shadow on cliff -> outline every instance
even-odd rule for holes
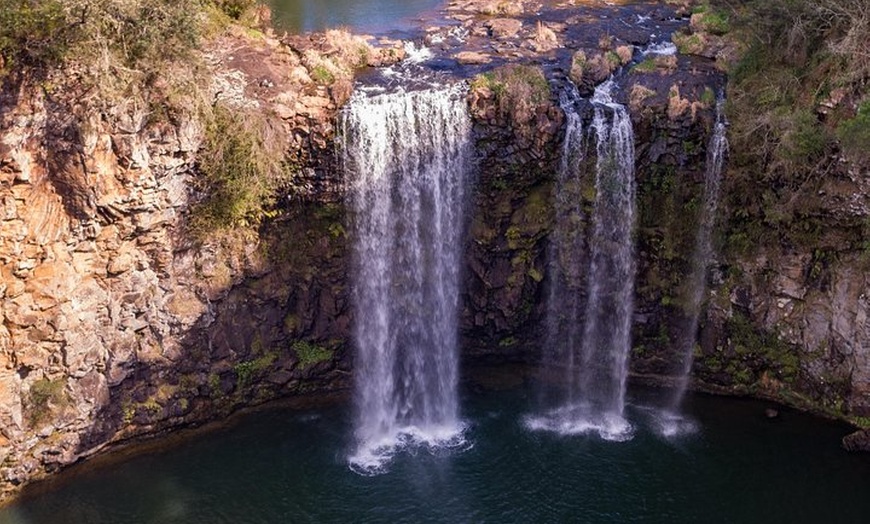
[[[255,271],[249,267],[219,299],[208,302],[208,309],[188,331],[179,335],[178,344],[161,340],[161,355],[148,362],[136,359],[125,371],[125,376],[110,385],[110,399],[78,444],[77,455],[88,455],[109,444],[156,435],[169,430],[219,420],[234,411],[289,396],[324,391],[341,391],[350,387],[349,354],[344,342],[348,339],[349,319],[346,281],[348,260],[342,208],[336,204],[295,203],[261,228],[259,249],[265,262]]]

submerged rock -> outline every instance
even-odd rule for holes
[[[842,439],[842,445],[845,450],[852,452],[866,452],[870,451],[870,430],[864,429],[850,434],[846,436]]]
[[[491,61],[491,57],[484,53],[472,51],[463,51],[454,55],[454,57],[460,64],[467,65],[477,65],[489,63]]]

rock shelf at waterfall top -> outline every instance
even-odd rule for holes
[[[638,51],[654,46],[670,45],[671,33],[689,23],[688,1],[685,5],[638,1],[621,2],[583,1],[568,2],[551,0],[537,1],[498,2],[493,0],[453,0],[434,9],[423,11],[413,18],[414,23],[400,32],[391,31],[386,28],[369,33],[366,37],[373,43],[384,42],[390,45],[398,39],[412,42],[415,49],[426,48],[425,66],[430,70],[447,71],[464,77],[507,63],[536,63],[549,70],[562,70],[566,77],[571,65],[572,54],[579,50],[587,50],[590,57],[623,47]],[[712,67],[710,62],[693,60],[692,68],[704,70]],[[303,35],[290,35],[291,41],[298,42]],[[350,25],[350,31],[368,30]],[[681,62],[690,61],[685,57],[680,57]]]

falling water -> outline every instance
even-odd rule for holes
[[[582,341],[576,341],[577,312],[566,312],[576,318],[557,324],[566,327],[561,334],[567,338],[561,343],[568,344],[565,364],[569,374],[565,404],[542,417],[531,417],[528,421],[530,427],[568,433],[596,432],[605,439],[618,440],[630,439],[632,428],[623,416],[633,299],[635,264],[632,238],[635,214],[634,146],[632,125],[626,108],[612,100],[613,81],[608,81],[597,88],[592,99],[594,114],[591,127],[596,143],[596,194],[589,239],[588,268],[586,279],[587,293],[583,317]],[[581,159],[583,143],[579,117],[571,117],[569,112],[569,126],[564,153],[572,160],[562,164],[561,183],[574,176],[572,164]],[[562,256],[558,266],[577,256],[578,240],[565,234],[564,225],[558,227],[553,241],[560,244],[554,251]],[[577,298],[563,297],[564,293],[577,294],[571,287],[555,285],[551,295],[551,311]],[[574,268],[560,274],[558,278],[570,277]]]
[[[577,106],[580,101],[576,88],[562,94],[560,102],[566,118],[566,131],[563,143],[555,193],[555,205],[556,219],[550,239],[549,264],[549,291],[547,301],[547,336],[544,366],[544,371],[548,377],[544,384],[556,383],[565,386],[566,390],[546,391],[545,403],[560,402],[574,397],[574,382],[576,349],[582,340],[582,319],[584,303],[583,289],[585,272],[584,261],[584,225],[586,218],[583,206],[582,183],[583,164],[586,156],[583,120]]]
[[[717,212],[721,176],[728,147],[726,133],[727,123],[723,113],[724,97],[720,96],[717,102],[715,126],[707,148],[703,205],[699,219],[699,226],[692,258],[692,268],[689,284],[689,307],[690,315],[687,328],[680,342],[681,366],[676,388],[661,425],[661,432],[668,436],[693,430],[693,424],[680,416],[680,407],[688,385],[694,357],[694,351],[701,309],[706,288],[707,270],[713,255],[712,248],[712,234]]]
[[[457,304],[465,190],[470,181],[470,124],[462,85],[369,96],[358,92],[342,114],[342,151],[353,209],[355,345],[356,448],[350,459],[351,468],[366,475],[381,472],[392,455],[406,444],[438,447],[459,445],[463,438],[457,400]]]

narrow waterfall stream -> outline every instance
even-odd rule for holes
[[[686,329],[680,342],[681,361],[678,379],[668,411],[663,415],[661,431],[666,435],[673,435],[694,430],[694,425],[680,414],[682,402],[689,384],[701,311],[707,286],[707,270],[713,256],[712,241],[712,234],[716,219],[722,173],[728,149],[728,143],[726,134],[727,124],[723,111],[724,97],[720,95],[716,107],[716,122],[707,148],[704,187],[703,205],[701,209],[695,247],[692,256],[692,267],[689,284],[689,317]]]
[[[585,280],[584,252],[585,242],[583,223],[585,218],[581,185],[586,140],[582,116],[575,106],[581,100],[575,89],[561,94],[560,104],[566,117],[566,127],[554,198],[556,218],[549,248],[549,286],[547,300],[547,337],[544,353],[544,373],[563,387],[547,388],[545,403],[561,403],[575,396],[575,383],[576,349],[582,340],[582,316],[585,303],[583,291]]]
[[[407,444],[440,447],[461,445],[463,429],[457,401],[457,318],[459,273],[461,265],[465,194],[471,180],[471,125],[461,84],[415,91],[372,95],[357,92],[343,112],[341,126],[343,161],[349,182],[349,195],[354,215],[353,222],[354,268],[353,281],[355,362],[356,449],[350,459],[351,468],[364,474],[379,474],[396,451]]]
[[[590,130],[596,143],[595,201],[588,244],[588,270],[585,277],[587,291],[582,320],[579,316],[577,281],[582,272],[578,267],[581,246],[575,222],[579,221],[578,206],[557,199],[557,213],[568,215],[569,222],[556,228],[553,252],[558,258],[557,282],[551,286],[550,314],[560,314],[560,320],[551,325],[550,338],[565,346],[561,352],[568,374],[564,404],[540,417],[531,417],[526,421],[530,427],[570,434],[596,432],[604,439],[623,440],[631,438],[632,428],[623,416],[630,340],[635,268],[633,237],[635,214],[634,141],[632,125],[626,108],[613,100],[614,82],[608,81],[597,88],[592,99],[594,115]],[[568,195],[572,194],[571,186],[583,172],[575,167],[583,158],[584,138],[580,116],[571,114],[573,105],[564,105],[569,115],[558,194],[565,188]],[[577,336],[581,321],[583,326],[581,338]],[[554,324],[558,332],[552,333]]]

